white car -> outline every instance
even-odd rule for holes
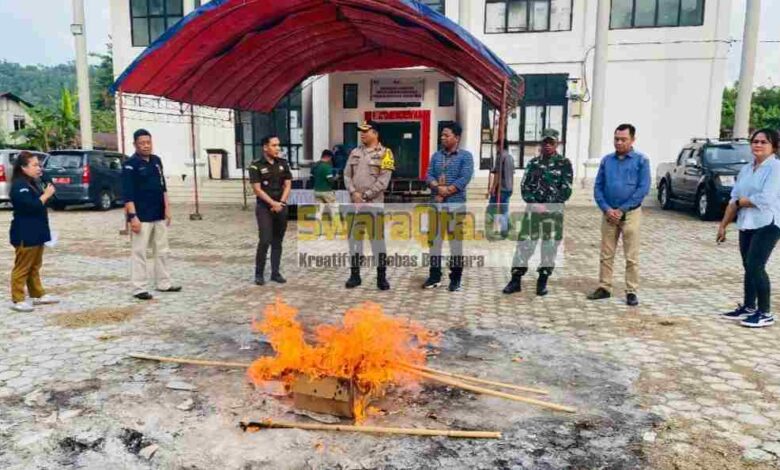
[[[10,196],[11,178],[13,170],[13,165],[16,159],[16,156],[22,151],[15,149],[0,149],[0,203],[10,203]],[[48,156],[48,154],[42,152],[32,151],[30,152],[38,157],[42,164]]]

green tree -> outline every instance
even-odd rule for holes
[[[56,113],[56,123],[55,144],[57,148],[75,147],[76,143],[76,138],[79,128],[79,121],[76,116],[75,107],[75,102],[72,93],[67,89],[63,89],[61,93],[59,106]]]
[[[760,87],[753,91],[751,106],[751,111],[749,127],[752,130],[765,127],[780,129],[780,87],[766,88],[768,87]],[[727,87],[723,93],[721,124],[721,137],[731,136],[735,120],[735,110],[737,95],[737,90],[736,85],[733,87]]]
[[[114,81],[113,72],[113,53],[112,46],[109,42],[106,54],[91,54],[92,57],[99,58],[100,62],[97,66],[93,66],[91,74],[92,80],[92,102],[93,116],[92,123],[94,132],[101,132],[116,133],[115,99],[109,90]]]
[[[92,99],[93,109],[98,110],[114,110],[115,106],[114,96],[109,92],[109,90],[114,81],[113,72],[113,55],[112,46],[109,42],[107,45],[107,53],[103,54],[93,53],[89,56],[100,59],[99,65],[92,67],[91,73],[92,81]]]
[[[53,143],[56,139],[57,120],[55,111],[51,108],[46,106],[39,106],[37,107],[28,107],[26,108],[31,120],[24,129],[14,132],[12,137],[24,139],[30,147],[46,152],[52,150]]]
[[[72,90],[76,89],[76,72],[73,62],[54,66],[26,65],[4,61],[0,61],[0,92],[8,91],[13,93],[36,106],[59,107],[62,99],[61,90],[65,89]],[[116,132],[115,105],[114,97],[108,92],[113,80],[113,56],[112,47],[110,42],[107,46],[107,52],[103,54],[91,54],[92,58],[98,58],[98,63],[90,66],[90,86],[91,94],[90,98],[93,112],[93,132]]]
[[[31,118],[31,122],[23,129],[13,133],[13,138],[23,138],[26,142],[27,146],[47,152],[51,150],[76,146],[76,136],[78,132],[78,119],[75,112],[75,103],[72,93],[67,89],[61,89],[60,99],[58,107],[46,106],[25,107]]]

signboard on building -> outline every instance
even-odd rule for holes
[[[399,79],[391,79],[384,78],[380,79],[373,79],[371,82],[371,101],[380,103],[385,102],[422,102],[424,93],[424,79],[411,78]]]

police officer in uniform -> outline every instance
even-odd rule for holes
[[[279,138],[275,135],[268,135],[261,140],[264,156],[250,164],[249,172],[252,188],[257,198],[256,215],[259,234],[259,240],[256,253],[255,280],[255,285],[265,285],[264,273],[268,248],[271,247],[271,280],[281,284],[286,282],[280,271],[280,265],[282,253],[282,245],[287,226],[287,218],[288,214],[287,201],[290,193],[292,176],[288,162],[279,156],[281,151]]]
[[[384,193],[388,186],[395,167],[393,153],[379,142],[379,127],[375,121],[366,121],[359,126],[361,145],[352,151],[348,158],[344,173],[344,182],[353,204],[351,209],[355,217],[352,221],[349,232],[349,244],[351,268],[351,274],[346,284],[346,288],[355,288],[361,284],[359,256],[362,255],[363,240],[361,231],[368,231],[371,237],[372,250],[377,268],[377,287],[381,290],[389,290],[390,286],[386,276],[386,268],[385,264],[386,248],[383,229],[375,233],[355,223],[361,213],[377,217],[381,220],[382,214],[381,205],[384,201]],[[380,227],[385,226],[381,222]]]
[[[536,295],[543,296],[548,293],[547,282],[554,269],[555,259],[563,234],[563,205],[572,195],[573,171],[571,161],[557,152],[559,131],[552,129],[544,129],[540,156],[533,158],[526,166],[521,186],[522,198],[529,205],[523,221],[525,232],[530,238],[524,239],[522,235],[517,244],[511,274],[511,279],[503,291],[506,295],[521,291],[521,278],[528,272],[528,261],[535,251],[537,243],[541,237],[541,265],[538,269]]]

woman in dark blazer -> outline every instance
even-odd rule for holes
[[[51,240],[46,203],[56,193],[52,184],[48,185],[45,189],[41,188],[40,178],[42,174],[41,163],[36,156],[28,152],[22,151],[14,163],[10,196],[13,207],[13,217],[10,230],[10,240],[15,249],[15,261],[11,277],[12,310],[27,312],[34,310],[34,305],[57,303],[58,300],[46,294],[40,279],[40,271],[42,264],[44,244]],[[27,301],[25,295],[26,285],[31,301]]]

